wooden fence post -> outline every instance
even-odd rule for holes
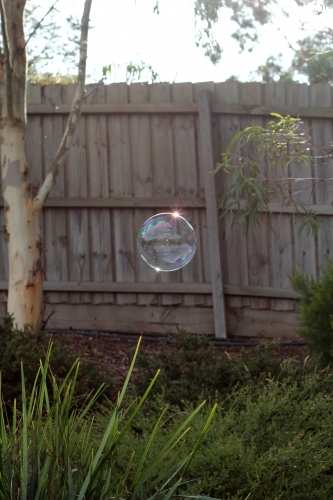
[[[204,175],[207,222],[207,228],[211,276],[214,314],[215,334],[216,338],[226,338],[227,334],[226,330],[225,307],[222,278],[222,272],[220,248],[216,193],[215,184],[215,178],[213,172],[216,166],[214,160],[211,115],[211,95],[210,91],[205,90],[200,92],[198,105],[199,111],[199,127],[200,149],[200,167]]]

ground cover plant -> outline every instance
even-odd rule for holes
[[[215,498],[233,500],[321,500],[325,498],[332,498],[333,484],[333,426],[332,422],[333,412],[332,374],[328,371],[308,374],[301,385],[288,379],[281,381],[270,379],[256,389],[252,384],[246,384],[239,388],[235,387],[230,393],[219,401],[217,413],[213,420],[203,446],[193,460],[189,480],[200,480],[200,491]],[[155,403],[151,405],[150,411],[143,412],[123,444],[119,457],[119,466],[124,467],[133,448],[139,456],[149,433],[154,412],[160,408],[164,401],[162,397],[158,396]],[[170,455],[169,460],[179,459],[186,454],[195,441],[205,417],[203,413],[193,425],[193,432],[187,444]],[[169,428],[177,427],[184,415],[191,411],[192,406],[188,404],[184,408],[173,407],[168,423]],[[194,488],[190,482],[183,486],[183,494],[198,493],[198,484]],[[152,451],[158,451],[160,444],[157,438]],[[102,413],[96,419],[104,419]]]
[[[102,430],[93,436],[94,417],[92,410],[104,386],[87,396],[80,408],[75,404],[75,387],[79,370],[79,359],[75,362],[63,380],[59,382],[50,368],[51,345],[48,350],[45,361],[41,363],[29,399],[26,393],[24,370],[22,363],[22,387],[21,410],[17,410],[16,399],[9,416],[2,399],[0,409],[0,498],[28,500],[49,499],[88,499],[92,500],[115,499],[130,500],[134,499],[157,500],[168,500],[174,497],[186,480],[189,467],[208,430],[216,408],[211,409],[189,454],[168,462],[168,455],[181,443],[185,443],[190,430],[189,425],[204,406],[203,402],[189,414],[185,415],[180,425],[170,433],[163,433],[163,425],[167,409],[163,409],[151,428],[145,445],[135,463],[133,451],[123,468],[116,468],[118,451],[124,438],[144,405],[158,373],[154,377],[141,399],[123,408],[124,398],[137,354],[138,346],[122,389],[116,402],[110,410]],[[161,433],[160,447],[152,454],[151,449],[153,441]],[[46,383],[49,377],[51,382],[51,387]],[[186,498],[180,492],[178,497]]]

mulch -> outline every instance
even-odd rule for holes
[[[131,362],[137,341],[134,337],[131,339],[126,338],[100,337],[96,335],[96,333],[81,335],[75,333],[57,334],[52,335],[54,343],[65,334],[66,348],[72,351],[76,356],[82,356],[86,359],[95,363],[103,370],[110,370],[113,375],[113,379],[115,383],[121,385],[126,375]],[[307,350],[306,346],[300,345],[296,345],[292,342],[287,345],[281,345],[280,339],[276,339],[276,344],[274,350],[274,355],[281,359],[298,357],[307,355]],[[172,344],[145,340],[144,334],[140,348],[140,352],[145,354],[150,357],[153,357],[159,349],[173,349]],[[226,352],[231,356],[239,356],[241,351],[245,347],[240,345],[233,346],[223,345],[215,346],[221,353]],[[246,337],[242,339],[237,338],[238,342],[242,340],[245,343],[257,342],[259,340]],[[256,346],[247,346],[246,349],[251,351],[255,355]]]

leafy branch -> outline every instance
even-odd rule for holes
[[[289,207],[294,223],[297,218],[301,218],[300,231],[306,229],[308,233],[315,233],[319,228],[321,224],[314,210],[305,203],[297,200],[292,196],[296,191],[291,189],[292,184],[302,180],[288,175],[288,169],[291,164],[304,164],[311,160],[313,151],[320,152],[324,154],[318,158],[332,158],[332,153],[330,149],[317,144],[310,137],[306,137],[302,129],[303,122],[298,118],[271,113],[274,119],[264,127],[253,124],[235,135],[222,157],[222,162],[217,165],[215,172],[222,171],[227,177],[227,188],[219,201],[220,218],[229,215],[226,236],[231,231],[236,221],[241,217],[247,230],[250,223],[259,223],[262,214],[271,220],[272,211],[271,202],[273,201],[281,207]],[[272,170],[278,170],[279,175],[272,176]],[[307,178],[312,182],[324,180],[322,179]],[[324,179],[328,182],[333,179]]]

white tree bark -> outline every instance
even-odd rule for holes
[[[0,57],[0,95],[2,103],[2,111],[0,131],[2,187],[5,205],[6,231],[9,259],[9,282],[7,312],[13,315],[15,323],[21,329],[26,324],[31,324],[36,328],[41,321],[43,289],[41,215],[43,204],[54,183],[59,171],[63,166],[74,136],[76,125],[80,117],[84,96],[84,92],[89,16],[92,0],[85,0],[84,13],[82,19],[78,86],[64,136],[52,166],[36,197],[30,183],[30,172],[26,149],[26,70],[25,43],[23,29],[23,16],[26,0],[0,0],[1,26],[4,50]]]
[[[1,133],[2,145],[2,178],[6,220],[6,235],[8,247],[9,263],[9,282],[7,311],[14,315],[15,321],[22,328],[27,322],[37,325],[41,318],[42,300],[42,247],[40,229],[40,211],[35,210],[30,196],[29,198],[30,185],[27,179],[27,163],[25,145],[25,132],[18,127],[6,125]]]

